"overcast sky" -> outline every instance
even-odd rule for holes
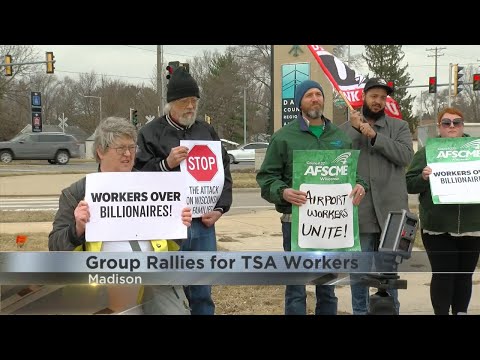
[[[55,73],[59,76],[69,76],[77,79],[78,73],[95,71],[96,73],[106,75],[136,84],[150,85],[154,67],[156,63],[156,45],[37,45],[36,47],[40,52],[53,51],[55,56]],[[448,83],[448,73],[449,63],[457,63],[461,65],[474,64],[480,73],[480,45],[404,45],[402,49],[405,53],[404,65],[408,63],[408,71],[413,81],[411,85],[428,85],[428,77],[435,75],[435,58],[428,55],[433,55],[434,51],[426,51],[426,49],[445,48],[438,52],[444,56],[438,56],[438,84]],[[164,62],[175,61],[186,62],[196,56],[201,56],[204,50],[218,50],[222,52],[226,49],[227,45],[163,45]],[[351,45],[351,54],[361,53],[364,47],[360,45]],[[418,96],[422,90],[427,92],[427,88],[411,89],[412,95]],[[368,72],[366,68],[354,69],[363,75]],[[471,78],[464,81],[471,82]]]

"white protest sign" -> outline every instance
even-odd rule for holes
[[[182,210],[185,206],[186,193],[185,176],[178,172],[112,172],[87,174],[85,199],[89,206],[90,220],[87,224],[85,236],[87,241],[114,241],[137,240],[178,239],[187,237],[187,227],[182,223],[181,216]]]
[[[480,203],[480,138],[462,137],[460,138],[431,138],[427,140],[426,151],[426,157],[428,166],[432,169],[432,173],[429,178],[433,203],[438,204]]]
[[[352,190],[351,184],[302,184],[299,190],[307,193],[307,203],[299,207],[299,221],[298,242],[299,248],[310,248],[329,249],[348,248],[354,246],[354,227],[353,206],[352,199],[348,197]]]
[[[186,203],[192,210],[192,215],[194,218],[199,217],[213,210],[223,190],[224,180],[224,170],[222,156],[221,141],[181,140],[179,145],[188,147],[189,151],[187,159],[180,164],[181,172],[186,175],[188,188],[187,192]]]

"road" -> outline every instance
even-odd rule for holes
[[[0,211],[4,210],[17,211],[25,211],[58,210],[58,197],[46,196],[30,196],[28,197],[7,197],[1,198],[0,205]],[[237,191],[234,188],[233,195],[233,203],[230,211],[227,215],[232,215],[246,213],[256,209],[264,209],[273,208],[273,206],[261,198],[259,190],[241,189]]]
[[[0,173],[7,173],[18,172],[23,174],[46,173],[79,173],[83,172],[88,173],[96,171],[98,166],[95,162],[89,162],[75,163],[71,162],[65,165],[52,165],[47,163],[43,161],[38,161],[38,164],[28,164],[16,163],[14,160],[12,163],[4,165],[0,165]]]
[[[44,196],[30,196],[28,197],[7,197],[1,198],[0,205],[0,211],[10,210],[11,211],[35,211],[58,210],[58,197]],[[233,189],[233,201],[231,209],[227,215],[233,215],[240,214],[262,209],[272,209],[275,207],[260,197],[260,190],[250,189],[241,189],[237,190]],[[409,195],[409,201],[410,207],[418,207],[418,202],[417,195]]]
[[[29,164],[25,164],[19,161],[14,161],[9,164],[0,164],[0,173],[10,173],[15,172],[32,174],[38,172],[45,173],[82,173],[80,172],[91,173],[97,171],[98,164],[94,162],[70,162],[66,165],[53,165],[49,164],[45,161],[40,160],[35,163]],[[232,171],[238,170],[253,169],[255,164],[252,162],[243,162],[245,163],[231,164],[230,167]]]

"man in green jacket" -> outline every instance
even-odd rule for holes
[[[306,80],[296,88],[295,97],[295,104],[300,111],[296,118],[273,135],[260,170],[256,178],[261,190],[262,197],[275,205],[277,211],[282,214],[281,218],[284,250],[291,251],[291,221],[292,205],[301,206],[306,203],[306,193],[292,188],[293,156],[293,150],[317,150],[350,149],[352,145],[350,139],[323,115],[324,103],[324,95],[322,87],[316,81]],[[285,295],[285,315],[306,315],[306,290],[305,285],[287,285]],[[336,315],[338,300],[335,295],[334,286],[326,285],[316,285],[316,315]],[[353,204],[358,205],[365,194],[365,186],[357,183],[350,195],[353,199]]]

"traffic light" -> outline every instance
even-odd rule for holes
[[[458,64],[454,64],[452,67],[453,77],[453,96],[457,96],[463,89],[462,84],[463,86],[463,81],[459,81],[464,75],[463,71],[464,67],[458,66]]]
[[[166,78],[169,79],[171,78],[171,76],[176,69],[180,66],[180,62],[178,61],[172,61],[174,62],[169,62],[167,68],[166,66],[167,73]]]
[[[137,126],[138,122],[137,114],[137,110],[133,110],[132,115],[132,119],[133,125]]]
[[[393,91],[394,92],[395,90],[394,81],[388,81],[387,84]]]
[[[436,77],[429,77],[429,93],[436,93],[437,91],[437,84]]]
[[[130,119],[132,123],[132,124],[136,126],[138,122],[137,114],[137,110],[132,108],[130,108]]]
[[[55,67],[54,66],[54,57],[53,52],[46,52],[46,58],[47,64],[46,62],[47,68],[46,73],[49,74],[53,74],[54,72]]]
[[[189,64],[187,63],[182,63],[181,66],[184,67],[184,68],[188,74],[189,72]]]
[[[480,91],[480,74],[473,74],[473,90],[476,91]]]
[[[12,66],[9,65],[7,65],[12,63],[12,59],[11,55],[5,55],[5,65],[6,63],[5,70],[5,75],[8,76],[12,76],[13,72]]]

